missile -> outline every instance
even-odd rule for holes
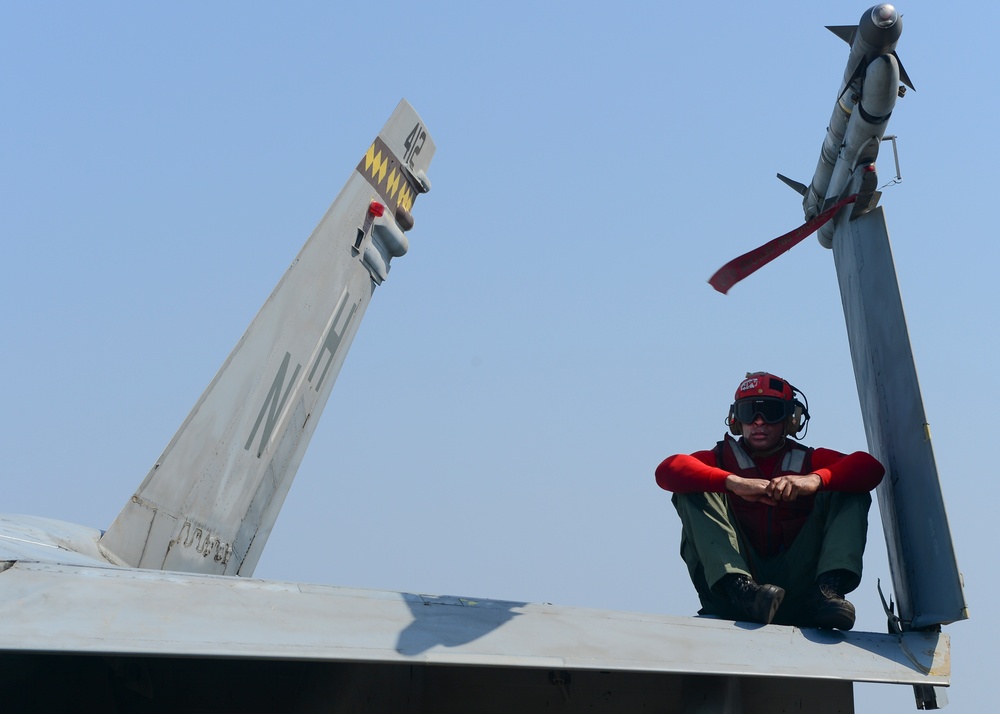
[[[814,175],[808,188],[779,174],[778,178],[802,194],[805,219],[809,221],[846,196],[850,188],[862,188],[852,215],[859,215],[871,209],[879,199],[874,189],[877,182],[874,163],[897,97],[902,96],[906,87],[914,89],[895,51],[902,29],[902,18],[892,4],[883,3],[866,10],[857,26],[828,26],[829,30],[848,43],[851,47],[843,79],[822,146]],[[818,233],[819,242],[826,248],[832,247],[833,221],[822,226]]]
[[[826,27],[850,45],[849,57],[812,180],[808,186],[779,174],[778,178],[802,195],[805,223],[792,231],[734,259],[718,270],[708,282],[723,295],[735,284],[815,232],[821,245],[831,249],[836,215],[853,204],[851,218],[859,216],[874,208],[880,198],[875,161],[890,117],[897,99],[913,86],[895,51],[902,29],[902,17],[891,4],[883,3],[867,9],[857,25]]]

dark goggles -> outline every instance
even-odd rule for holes
[[[759,413],[767,424],[783,422],[791,416],[793,408],[793,402],[775,398],[765,398],[745,399],[736,401],[733,406],[733,415],[735,419],[744,424],[751,424]]]

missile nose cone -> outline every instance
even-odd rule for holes
[[[893,52],[902,31],[902,18],[892,4],[882,3],[871,8],[862,15],[859,25],[859,33],[865,44],[864,52],[869,61],[882,54]]]
[[[871,15],[872,21],[877,28],[884,29],[890,27],[897,21],[899,16],[893,5],[887,3],[883,3],[872,8]]]

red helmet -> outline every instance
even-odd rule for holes
[[[764,372],[748,373],[738,387],[726,421],[731,433],[737,435],[741,434],[741,423],[749,424],[759,414],[768,423],[787,422],[786,435],[795,437],[804,430],[809,419],[808,402],[800,391],[783,379],[772,374]],[[805,404],[795,398],[796,392],[801,396]]]
[[[750,399],[768,397],[790,401],[794,399],[793,387],[786,381],[772,374],[764,372],[748,373],[737,389],[733,400]]]

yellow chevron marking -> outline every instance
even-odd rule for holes
[[[412,191],[408,186],[404,184],[400,191],[398,204],[408,211],[412,210],[414,199],[414,195]]]
[[[396,193],[399,188],[400,181],[400,177],[395,167],[390,174],[387,183],[387,190],[390,198],[394,198]]]
[[[368,149],[359,165],[357,170],[367,177],[370,184],[387,198],[392,210],[399,206],[408,211],[412,210],[416,195],[416,190],[403,170],[399,160],[377,139]]]
[[[365,171],[370,171],[371,166],[375,159],[375,145],[373,142],[367,151],[364,158],[365,166]]]
[[[377,173],[379,184],[384,179],[387,169],[389,160],[388,157],[382,158],[382,151],[375,152],[375,144],[373,143],[369,149],[365,156],[365,169],[370,172],[374,178]],[[371,168],[374,164],[374,170]]]

